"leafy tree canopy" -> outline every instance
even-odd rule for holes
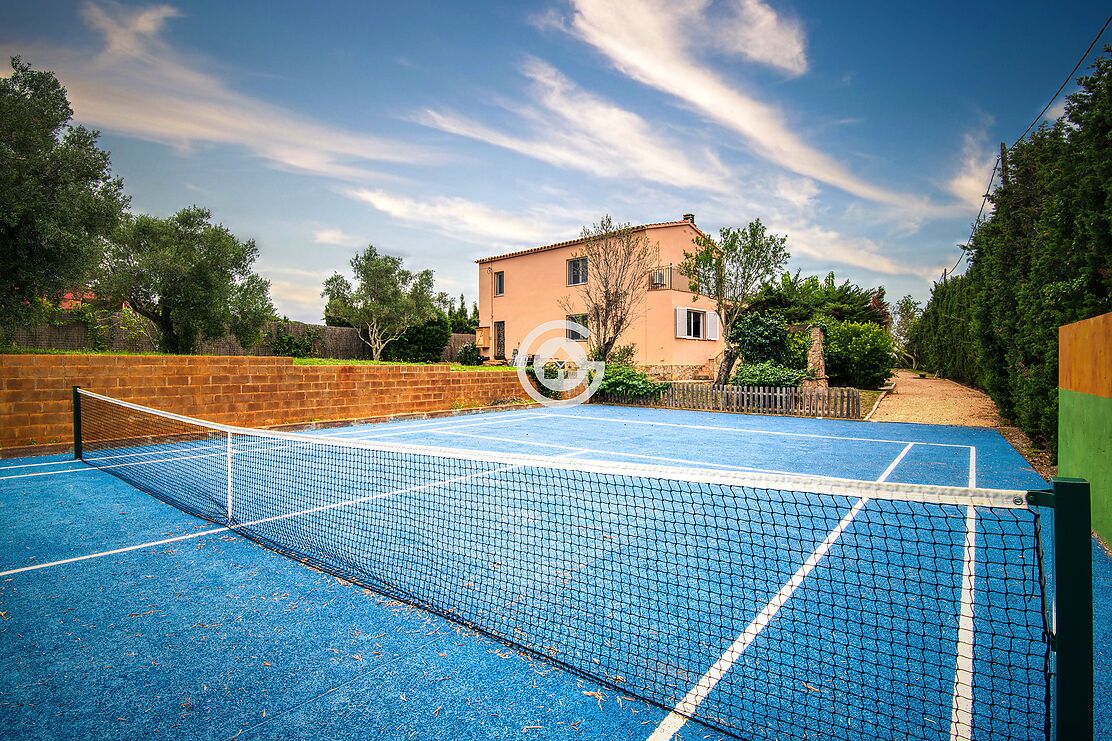
[[[42,307],[56,304],[66,291],[83,292],[97,267],[104,240],[117,225],[128,204],[120,179],[112,177],[109,154],[97,147],[98,133],[70,124],[72,113],[65,90],[52,72],[32,70],[17,57],[11,58],[12,74],[0,80],[0,246],[0,341],[15,325],[39,320]]]
[[[873,288],[863,288],[847,280],[839,284],[832,271],[822,280],[815,276],[802,277],[798,269],[794,275],[788,272],[783,273],[778,282],[769,282],[762,285],[750,304],[750,310],[758,312],[778,311],[789,323],[805,323],[817,316],[825,316],[839,321],[870,322],[886,327],[890,325],[891,318],[883,287]]]
[[[360,338],[370,347],[374,359],[379,360],[387,344],[398,338],[408,329],[432,319],[438,314],[437,297],[433,292],[433,274],[431,270],[415,272],[404,269],[402,258],[378,253],[374,245],[369,245],[352,259],[351,264],[356,280],[354,287],[344,276],[337,273],[326,280],[322,292],[327,301],[325,316],[360,329]]]
[[[717,383],[722,386],[727,382],[740,350],[732,340],[734,326],[742,315],[751,309],[751,302],[763,285],[782,269],[790,256],[786,246],[787,237],[770,233],[758,218],[742,229],[725,227],[721,229],[718,241],[704,234],[695,239],[696,251],[685,253],[685,258],[678,271],[688,277],[690,290],[697,296],[706,296],[714,301],[727,343],[719,369]]]
[[[220,338],[231,332],[244,347],[252,347],[261,337],[264,324],[275,315],[268,296],[269,283],[251,270],[259,251],[252,240],[240,241],[222,225],[212,223],[209,210],[191,206],[166,219],[143,215],[126,219],[120,226],[105,251],[101,276],[93,287],[99,301],[117,304],[124,302],[158,327],[162,350],[180,354],[194,351],[200,338]]]

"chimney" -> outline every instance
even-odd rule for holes
[[[683,220],[694,224],[695,218],[694,213],[684,213],[683,216]]]

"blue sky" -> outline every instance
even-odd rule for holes
[[[955,245],[966,240],[1000,141],[1012,142],[1040,110],[1104,21],[1108,6],[1098,2],[909,3],[733,0],[574,0],[570,2],[426,3],[185,2],[164,4],[38,1],[6,7],[0,51],[59,74],[80,122],[98,129],[137,211],[165,215],[196,202],[241,237],[256,239],[278,311],[302,321],[321,321],[321,282],[367,243],[405,258],[407,267],[434,269],[439,290],[476,299],[477,257],[570,238],[606,213],[625,223],[668,221],[690,211],[708,233],[759,218],[788,237],[792,268],[886,287],[892,301],[907,292],[926,299],[932,281],[960,255]]]

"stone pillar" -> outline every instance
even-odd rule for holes
[[[809,329],[811,341],[808,353],[808,367],[814,375],[814,380],[804,381],[803,388],[828,388],[829,384],[825,368],[825,363],[823,354],[824,340],[824,333],[822,327],[813,324]]]

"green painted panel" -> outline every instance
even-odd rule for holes
[[[1093,528],[1106,546],[1112,547],[1112,399],[1059,388],[1059,438],[1058,467],[1060,476],[1085,478],[1091,482]]]

